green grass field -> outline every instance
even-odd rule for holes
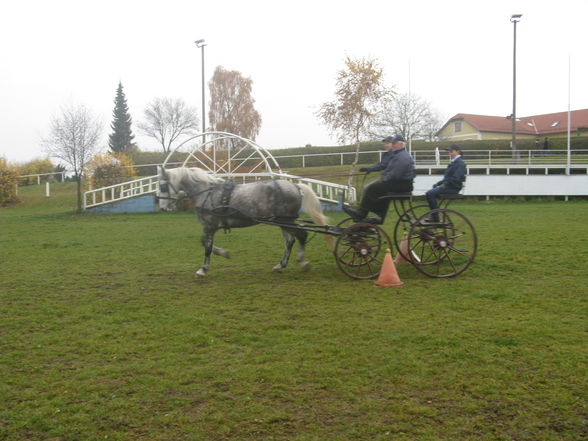
[[[322,237],[313,237],[306,252],[314,268],[302,273],[293,258],[285,273],[271,273],[282,252],[281,235],[276,227],[261,226],[217,234],[218,245],[232,249],[233,259],[214,258],[208,278],[193,278],[202,260],[199,226],[191,213],[107,215],[75,215],[74,184],[53,185],[51,198],[43,198],[43,187],[21,188],[22,205],[0,210],[0,439],[8,441],[64,440],[169,440],[388,440],[415,441],[438,440],[587,440],[586,321],[588,284],[588,202],[463,202],[454,206],[469,216],[478,230],[479,246],[476,262],[460,277],[446,280],[428,279],[410,266],[397,266],[404,287],[376,289],[372,281],[353,281],[340,272]]]

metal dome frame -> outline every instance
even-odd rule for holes
[[[196,163],[200,167],[205,169],[215,174],[233,175],[254,174],[266,173],[271,175],[282,174],[281,168],[276,160],[268,150],[249,139],[227,132],[214,131],[202,133],[191,137],[185,140],[170,152],[163,163],[164,168],[172,164],[178,164],[171,162],[174,154],[182,152],[182,148],[194,140],[199,140],[199,142],[187,152],[187,156],[180,166],[185,168],[190,163]],[[231,155],[231,149],[226,149],[227,157],[224,163],[217,162],[217,148],[220,143],[226,144],[227,139],[237,141],[241,144]],[[238,171],[247,162],[255,161],[257,155],[258,160],[250,170],[244,173]],[[249,155],[242,157],[238,157],[238,155],[245,152]],[[248,147],[252,149],[251,153],[246,151]],[[203,161],[202,157],[207,159],[210,163]],[[208,147],[211,147],[210,151],[206,151]]]

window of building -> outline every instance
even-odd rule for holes
[[[462,122],[460,121],[455,121],[454,126],[454,131],[457,132],[461,132],[462,130]]]
[[[552,127],[557,127],[555,126],[559,125],[560,121],[556,121],[552,123],[551,126]]]

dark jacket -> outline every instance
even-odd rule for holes
[[[382,157],[381,162],[372,166],[365,168],[365,171],[371,172],[383,170],[381,180],[385,182],[392,181],[411,181],[414,179],[415,175],[414,163],[412,158],[405,148],[400,150],[391,150],[386,152]]]
[[[442,186],[446,188],[457,190],[461,190],[466,179],[466,165],[461,157],[462,156],[458,157],[450,163],[444,173],[444,178],[434,186]]]

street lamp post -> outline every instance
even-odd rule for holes
[[[200,39],[195,41],[196,46],[201,49],[202,63],[201,61],[202,67],[202,76],[201,74],[202,80],[202,133],[204,134],[206,130],[205,107],[205,78],[204,55],[204,48],[206,44],[204,39]],[[205,139],[203,135],[203,144],[205,143]]]
[[[522,16],[522,14],[513,14],[510,20],[514,26],[513,49],[513,100],[512,123],[512,136],[511,147],[516,158],[518,158],[516,140],[516,27],[518,22]]]

